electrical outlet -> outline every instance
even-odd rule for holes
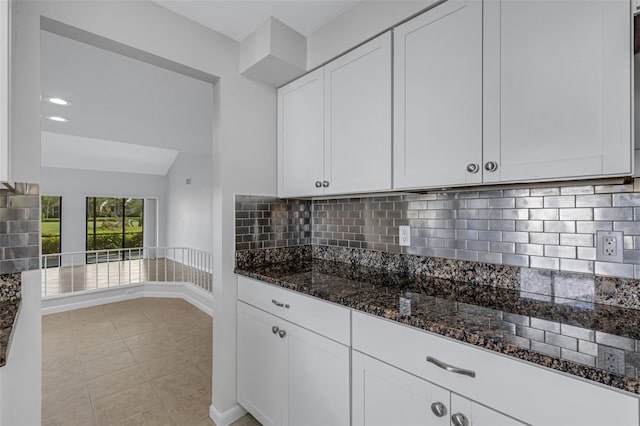
[[[611,257],[615,257],[617,254],[617,239],[614,237],[604,237],[603,240],[603,250],[604,256]]]
[[[596,258],[599,261],[622,263],[623,261],[623,254],[624,234],[619,231],[598,231],[597,233],[596,250],[597,254]]]
[[[410,298],[402,297],[402,295],[399,299],[399,312],[401,316],[411,316],[411,300]]]
[[[602,369],[609,372],[620,375],[625,375],[625,352],[624,350],[602,345],[598,345],[598,368]]]
[[[410,246],[411,242],[410,235],[410,226],[399,226],[399,245],[402,246]]]

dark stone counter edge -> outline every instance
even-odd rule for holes
[[[6,366],[7,358],[12,343],[14,327],[17,319],[20,313],[22,304],[20,299],[15,300],[0,302],[0,308],[1,312],[0,321],[0,367]]]
[[[369,304],[360,304],[356,302],[351,304],[339,304],[348,308],[394,321],[406,325],[476,346],[565,373],[629,392],[640,395],[640,383],[637,379],[611,374],[605,371],[519,347],[509,344],[498,338],[490,338],[473,333],[463,329],[454,328],[434,322],[427,322],[418,327],[410,322],[408,317],[402,317],[397,313],[391,312],[385,307],[373,306]],[[272,284],[290,290],[311,296],[330,303],[336,302],[319,298],[296,285],[286,281],[280,280],[242,269],[236,268],[234,273]]]

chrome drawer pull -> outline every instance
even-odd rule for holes
[[[471,370],[463,369],[458,367],[452,366],[437,359],[427,355],[426,360],[431,363],[432,363],[438,367],[450,372],[458,374],[466,375],[473,378],[477,375],[475,372]]]
[[[279,303],[276,299],[272,299],[272,303],[277,306],[279,307],[290,308],[290,305],[288,304],[284,304],[280,302]]]

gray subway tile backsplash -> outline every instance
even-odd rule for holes
[[[302,244],[329,245],[377,250],[398,253],[448,257],[462,260],[519,265],[540,268],[632,278],[640,274],[640,269],[633,267],[640,262],[640,224],[634,209],[640,210],[640,178],[634,184],[616,185],[567,185],[555,187],[529,188],[525,186],[506,189],[418,194],[407,194],[315,200],[281,200],[271,197],[237,196],[237,250]],[[595,233],[600,230],[618,230],[624,233],[624,263],[596,262]],[[404,248],[398,245],[397,228],[400,224],[411,226],[412,245]],[[27,221],[28,207],[17,213],[3,213],[0,206],[0,215],[14,215],[21,218],[8,221],[10,227],[24,227]],[[271,223],[271,229],[264,224],[270,221],[280,221]]]
[[[0,274],[19,272],[39,268],[40,213],[40,205],[39,186],[34,184],[16,183],[15,191],[0,190]]]
[[[635,343],[634,339],[624,337],[605,333],[597,331],[595,333],[595,339],[596,343],[621,349],[625,350],[634,351],[635,349]]]
[[[578,342],[576,338],[562,335],[551,332],[545,332],[545,343],[549,344],[574,351],[577,351],[578,346]]]
[[[560,358],[561,352],[560,347],[545,343],[541,342],[533,341],[532,339],[530,348],[535,351],[550,355],[555,357]]]

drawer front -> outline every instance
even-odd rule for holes
[[[353,311],[352,325],[353,335],[353,348],[504,413],[534,425],[629,425],[638,426],[640,422],[638,397],[611,390],[534,365],[426,332]],[[448,371],[436,365],[439,361],[455,367],[474,372],[475,377]],[[428,362],[426,357],[431,357],[433,362]]]
[[[350,310],[331,303],[310,297],[263,282],[238,275],[238,299],[281,318],[346,345],[350,345]]]

